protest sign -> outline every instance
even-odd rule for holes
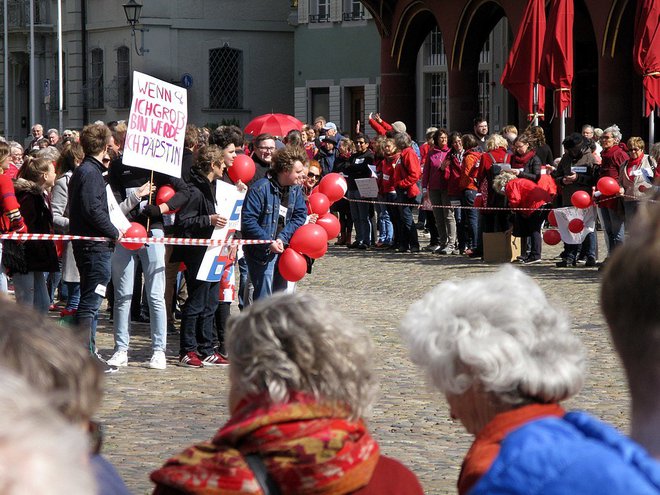
[[[241,211],[245,196],[245,191],[241,192],[233,185],[217,180],[216,184],[216,211],[220,216],[228,219],[227,225],[222,228],[216,227],[210,239],[220,239],[228,241],[232,240],[236,231],[240,230],[241,220]],[[230,252],[230,246],[226,245],[208,247],[196,277],[199,281],[220,282],[227,267],[234,262],[229,256]]]
[[[187,122],[187,93],[185,89],[157,79],[134,70],[133,77],[133,96],[125,142],[123,160],[124,164],[163,173],[175,177],[181,177],[181,167],[185,130]]]
[[[377,179],[373,177],[369,177],[371,178],[355,179],[356,185],[361,196],[361,198],[376,198],[378,194],[378,188]]]

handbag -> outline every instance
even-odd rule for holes
[[[19,241],[9,240],[5,240],[1,242],[3,246],[2,253],[2,263],[10,276],[16,273],[23,274],[28,274],[28,268],[25,253],[25,245]]]

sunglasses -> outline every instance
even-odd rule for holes
[[[320,175],[315,174],[311,172],[310,171],[307,175],[308,178],[320,179]]]

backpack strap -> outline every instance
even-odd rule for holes
[[[280,489],[269,474],[261,457],[257,454],[244,455],[245,460],[255,476],[255,478],[265,495],[281,495]]]

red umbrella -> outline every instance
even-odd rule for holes
[[[555,92],[554,105],[555,115],[563,116],[564,109],[568,108],[570,114],[571,94],[571,89],[573,77],[573,25],[574,15],[573,0],[553,0],[550,15],[548,21],[548,34],[545,38],[540,76],[542,84],[549,88],[553,88]]]
[[[637,7],[635,22],[633,56],[636,69],[643,77],[646,104],[645,109],[645,116],[649,116],[655,107],[660,107],[660,4],[655,0],[639,0]]]
[[[539,74],[546,20],[544,0],[529,0],[526,8],[506,65],[501,78],[501,83],[516,99],[521,109],[529,115],[531,121],[536,112],[543,114],[545,103],[545,93],[543,88],[537,86],[537,93],[536,106],[534,95],[535,87],[539,82]]]
[[[277,113],[270,113],[254,118],[244,129],[245,133],[257,136],[264,133],[268,133],[280,137],[285,137],[290,130],[302,130],[303,123],[294,117],[289,115]]]

